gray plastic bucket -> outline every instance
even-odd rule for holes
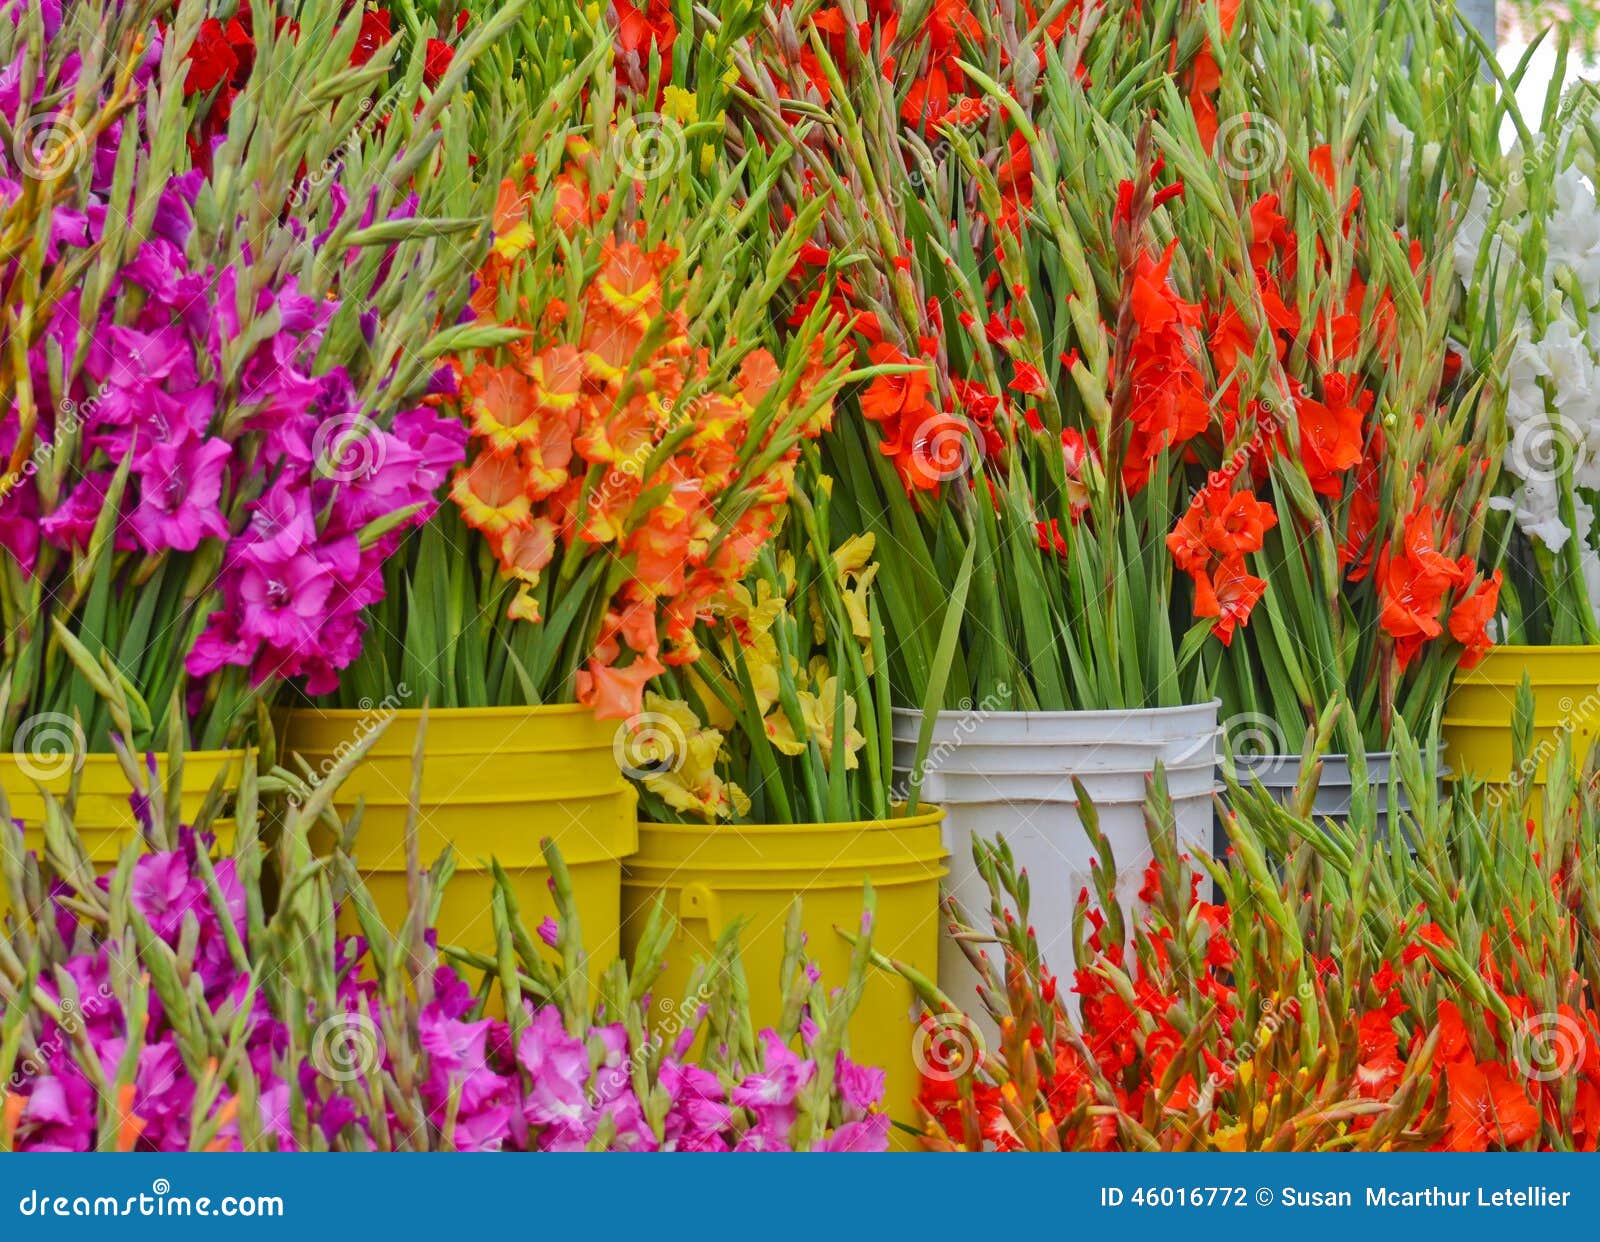
[[[1329,754],[1321,757],[1322,771],[1312,806],[1312,816],[1317,823],[1329,818],[1342,825],[1349,821],[1354,783],[1348,754]],[[1235,770],[1240,784],[1248,788],[1258,781],[1269,794],[1286,805],[1291,801],[1300,772],[1301,758],[1299,754],[1267,754],[1235,759]],[[1402,813],[1412,810],[1407,791],[1399,781],[1393,765],[1393,751],[1365,753],[1368,783],[1373,786],[1375,839],[1387,842],[1390,833],[1388,791],[1391,780],[1395,783],[1396,810]],[[1213,828],[1213,854],[1219,858],[1225,857],[1229,842],[1219,816]],[[1222,785],[1222,768],[1219,760],[1218,781]]]

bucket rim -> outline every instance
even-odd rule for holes
[[[1022,805],[1077,808],[1078,802],[1075,797],[1017,799],[1000,796],[958,800],[947,799],[949,807],[965,810],[976,807],[1015,807]],[[1169,801],[1175,805],[1209,802],[1226,792],[1223,785],[1215,785],[1203,790],[1178,794],[1169,794]],[[1142,807],[1143,800],[1114,800],[1100,799],[1094,803],[1096,811],[1103,814],[1109,807]]]
[[[196,750],[184,750],[181,755],[186,767],[193,760],[205,763],[230,762],[246,758],[256,751],[258,747],[243,747],[227,749],[202,751]],[[97,751],[84,751],[82,755],[83,764],[114,765],[120,770],[119,756],[113,751]],[[13,751],[0,750],[0,759],[11,765],[20,767],[20,761],[28,756]],[[144,755],[154,755],[159,763],[165,763],[170,757],[167,752],[159,750],[129,752],[136,761]]]
[[[1059,721],[1074,720],[1115,719],[1136,716],[1144,719],[1173,716],[1221,706],[1220,696],[1205,701],[1166,707],[1114,709],[1077,709],[1061,711],[1042,711],[1008,710],[984,711],[973,709],[939,709],[935,716],[939,719],[977,716],[987,719]],[[895,706],[891,710],[892,716],[902,718],[921,718],[925,713],[919,708]],[[1600,647],[1588,648],[1600,653]]]
[[[1523,657],[1535,653],[1546,653],[1568,655],[1588,653],[1600,656],[1600,644],[1502,644],[1498,643],[1489,649],[1484,658],[1486,661],[1498,655]],[[1469,677],[1483,665],[1481,661],[1474,669],[1466,670],[1461,676]]]
[[[818,832],[871,831],[889,828],[925,828],[940,825],[945,817],[945,808],[940,804],[921,811],[916,815],[853,821],[744,824],[735,823],[679,824],[640,819],[637,824],[641,830],[648,828],[651,832],[687,836],[704,836],[722,833],[727,834],[779,835],[800,832]]]
[[[888,864],[880,860],[866,860],[835,868],[817,869],[809,865],[778,870],[756,870],[747,865],[724,867],[709,866],[699,862],[673,864],[643,861],[633,857],[622,860],[621,888],[640,892],[680,889],[697,882],[719,892],[804,892],[823,891],[860,893],[862,874],[869,873],[874,889],[913,887],[945,879],[951,874],[948,852],[938,859],[897,860]],[[793,882],[801,871],[811,881],[799,887]]]
[[[1360,752],[1366,761],[1381,760],[1393,761],[1398,752],[1394,750]],[[1259,760],[1276,759],[1301,759],[1301,752],[1271,752],[1255,757]],[[1332,760],[1347,762],[1355,752],[1331,752],[1316,757],[1325,763]],[[1438,745],[1421,753],[1441,755],[1445,748],[1442,740]],[[1226,757],[1219,755],[1216,763],[1220,766]]]

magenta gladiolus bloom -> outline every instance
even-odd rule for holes
[[[265,560],[251,554],[243,558],[236,581],[242,612],[239,627],[241,634],[276,647],[287,648],[314,644],[334,582],[332,570],[310,552],[300,552],[281,561]]]
[[[232,448],[224,441],[214,439],[198,444],[161,445],[144,452],[140,470],[140,499],[128,521],[148,551],[178,550],[193,551],[203,538],[226,538],[228,530],[217,504],[221,494],[224,469],[232,454]]]

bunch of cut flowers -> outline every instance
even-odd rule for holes
[[[635,716],[651,679],[697,659],[696,624],[741,581],[784,511],[801,445],[826,427],[847,368],[834,331],[817,315],[776,350],[766,347],[766,306],[786,276],[820,203],[766,255],[750,241],[751,221],[764,217],[768,168],[783,161],[779,151],[699,176],[680,166],[651,171],[635,164],[629,137],[645,104],[618,91],[606,57],[598,58],[591,78],[571,78],[565,95],[540,111],[522,170],[500,185],[492,249],[476,279],[472,313],[497,344],[461,354],[459,409],[471,436],[465,464],[453,475],[450,513],[413,545],[413,557],[393,567],[392,604],[375,614],[384,634],[340,686],[341,699],[380,698],[402,682],[438,705],[586,703],[603,719]]]
[[[1184,222],[1193,246],[1206,343],[1217,385],[1220,434],[1201,457],[1209,471],[1166,544],[1194,581],[1197,602],[1230,579],[1225,552],[1242,537],[1255,549],[1262,601],[1255,625],[1208,654],[1210,682],[1239,731],[1278,753],[1297,754],[1325,704],[1343,694],[1354,707],[1341,724],[1347,753],[1386,750],[1397,719],[1421,733],[1459,665],[1471,667],[1489,647],[1501,576],[1483,567],[1485,527],[1497,472],[1502,395],[1492,377],[1505,352],[1489,342],[1451,347],[1458,295],[1451,273],[1452,250],[1472,193],[1470,101],[1483,96],[1478,48],[1451,34],[1448,16],[1374,5],[1369,20],[1336,21],[1321,10],[1245,5],[1236,31],[1213,45],[1222,128],[1208,145],[1200,123],[1167,135],[1166,150],[1203,213]],[[1308,50],[1344,88],[1289,93],[1272,88]]]
[[[1544,826],[1527,831],[1509,802],[1483,820],[1469,801],[1436,802],[1437,774],[1401,722],[1396,727],[1399,761],[1416,812],[1403,827],[1417,854],[1401,850],[1379,865],[1364,842],[1373,829],[1370,801],[1350,826],[1314,826],[1307,813],[1314,776],[1300,808],[1234,786],[1227,824],[1233,868],[1174,854],[1161,776],[1153,778],[1148,805],[1153,856],[1139,897],[1149,908],[1135,917],[1115,900],[1114,861],[1101,838],[1097,893],[1080,895],[1078,968],[1070,982],[1052,976],[1028,925],[1027,884],[1003,844],[974,846],[995,901],[992,926],[977,927],[955,909],[956,937],[987,979],[984,1003],[1001,1028],[999,1047],[985,1048],[969,1020],[923,979],[930,1066],[921,1095],[928,1147],[971,1150],[1594,1150],[1600,1139],[1600,1026],[1591,971],[1584,964],[1597,934],[1581,900],[1597,823],[1591,766],[1579,782],[1566,746]],[[1220,905],[1199,899],[1203,865],[1223,892]],[[1314,738],[1319,756],[1335,732],[1330,719]]]
[[[787,521],[758,552],[752,570],[700,630],[701,659],[666,677],[645,698],[645,712],[630,722],[621,742],[625,768],[641,784],[644,812],[649,819],[789,823],[883,820],[915,801],[915,791],[893,789],[887,645],[879,600],[873,587],[880,570],[871,533],[834,541],[833,530],[834,481],[819,473],[815,448],[790,499]]]
[[[288,677],[325,692],[360,649],[364,609],[383,595],[382,565],[408,526],[423,520],[464,449],[464,432],[429,406],[451,379],[436,363],[464,334],[449,327],[464,297],[462,270],[484,202],[471,174],[464,110],[449,106],[467,66],[505,27],[503,14],[483,23],[444,72],[419,41],[373,33],[364,10],[328,0],[299,0],[253,31],[249,62],[218,121],[215,93],[186,89],[214,53],[211,10],[195,0],[129,4],[94,1],[62,7],[9,5],[0,17],[0,61],[10,67],[0,99],[9,127],[32,138],[0,155],[0,202],[7,248],[0,260],[6,305],[29,308],[0,363],[0,448],[9,463],[0,502],[0,608],[6,631],[0,738],[9,746],[30,719],[66,721],[80,750],[109,748],[111,700],[123,701],[135,750],[175,734],[206,750],[235,743],[253,726],[255,704]]]
[[[1194,265],[1200,260],[1183,185],[1162,160],[1138,82],[1164,75],[1175,42],[1179,77],[1204,76],[1208,9],[1174,16],[1098,5],[1015,21],[966,8],[924,33],[872,15],[851,38],[813,29],[807,60],[766,58],[752,68],[759,98],[807,97],[818,105],[756,114],[796,146],[803,166],[789,187],[799,205],[826,188],[832,200],[795,274],[801,315],[825,303],[876,371],[828,442],[844,529],[870,531],[887,550],[878,582],[894,644],[890,670],[899,701],[918,704],[941,677],[944,703],[981,701],[1003,711],[1169,706],[1205,697],[1200,651],[1210,634],[1228,640],[1265,589],[1247,560],[1260,541],[1239,538],[1195,590],[1192,620],[1162,543],[1178,521],[1198,445],[1219,437],[1215,407],[1222,388],[1208,368]],[[945,618],[965,610],[949,670],[937,659]]]
[[[1501,483],[1494,500],[1493,550],[1505,568],[1505,587],[1497,619],[1505,642],[1568,645],[1600,643],[1600,530],[1594,515],[1600,500],[1600,417],[1596,417],[1594,391],[1600,369],[1594,316],[1600,311],[1600,263],[1595,258],[1600,216],[1596,195],[1596,99],[1592,84],[1568,82],[1566,41],[1558,39],[1552,78],[1539,116],[1524,115],[1515,95],[1527,66],[1499,82],[1501,89],[1485,124],[1469,218],[1455,240],[1455,273],[1464,289],[1455,332],[1468,344],[1505,341],[1510,357],[1504,361],[1506,435]],[[1506,151],[1492,138],[1508,123],[1516,138]]]
[[[368,938],[334,939],[335,895],[371,907],[348,856],[314,860],[306,831],[327,810],[328,788],[305,789],[274,837],[280,896],[269,918],[262,882],[263,789],[248,772],[236,793],[238,852],[213,863],[208,853],[212,824],[166,825],[158,797],[140,805],[151,838],[176,837],[177,848],[144,853],[131,845],[111,874],[96,878],[68,815],[50,805],[44,862],[23,853],[0,796],[0,864],[18,916],[0,944],[0,1151],[575,1151],[878,1151],[887,1144],[882,1072],[850,1060],[844,1035],[868,964],[869,929],[846,980],[827,990],[794,938],[782,1023],[757,1032],[744,1005],[736,929],[697,968],[685,998],[653,997],[650,990],[675,929],[657,908],[633,970],[613,963],[591,1005],[570,881],[558,852],[547,845],[559,917],[529,930],[507,884],[494,892],[499,961],[489,965],[507,999],[508,1018],[486,1016],[476,969],[442,959],[425,917],[439,893],[436,872],[414,872],[419,901],[404,928],[367,927]],[[367,747],[364,742],[332,776],[335,786]]]

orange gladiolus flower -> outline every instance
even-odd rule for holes
[[[556,199],[555,224],[564,234],[571,235],[581,228],[585,227],[591,222],[590,200],[587,186],[581,178],[562,174],[555,179]]]
[[[666,422],[658,404],[640,395],[613,408],[610,413],[585,420],[583,428],[574,438],[574,445],[588,462],[609,464],[619,473],[635,476],[641,475],[657,439],[658,429]]]
[[[532,517],[527,526],[509,530],[498,542],[496,547],[503,573],[529,583],[537,583],[541,572],[550,562],[553,556],[557,531],[556,524],[544,515]]]
[[[451,490],[451,497],[461,509],[464,520],[471,526],[493,537],[526,523],[531,509],[530,500],[523,487],[523,474],[515,458],[486,452],[456,473]]]
[[[665,666],[655,657],[636,656],[635,660],[625,668],[603,665],[594,660],[590,661],[588,668],[577,675],[577,695],[579,702],[594,709],[598,719],[626,719],[642,711],[643,692],[649,681],[665,671]]]
[[[673,252],[662,249],[647,255],[634,243],[615,244],[608,242],[603,251],[602,265],[590,289],[590,295],[621,319],[641,327],[647,326],[660,309],[662,289],[658,272],[669,262]]]
[[[527,249],[533,242],[533,230],[527,219],[528,196],[511,180],[506,178],[500,185],[492,219],[492,228],[495,236],[494,254],[502,259],[513,259]]]
[[[527,361],[526,368],[532,399],[543,413],[566,416],[575,411],[581,391],[583,379],[582,357],[574,346],[562,343],[534,353]]]
[[[475,434],[488,441],[495,451],[509,452],[526,439],[538,434],[539,426],[533,401],[533,391],[525,376],[516,368],[479,366],[462,380],[462,394],[466,399]]]
[[[639,712],[644,685],[671,663],[696,658],[693,628],[747,572],[789,493],[801,438],[814,437],[831,420],[830,394],[845,370],[829,335],[815,338],[793,391],[778,391],[786,369],[764,349],[744,350],[731,381],[709,347],[691,348],[685,315],[674,308],[677,253],[666,246],[644,249],[632,224],[618,221],[615,233],[565,250],[555,261],[581,265],[575,273],[533,271],[533,245],[504,247],[485,262],[472,304],[481,316],[525,329],[528,337],[491,352],[463,378],[461,402],[472,423],[473,456],[452,482],[452,496],[468,524],[485,534],[503,575],[519,584],[507,614],[537,624],[541,606],[534,589],[555,556],[621,558],[625,574],[588,574],[604,616],[586,667],[575,678],[579,698],[607,717]],[[565,166],[543,181],[529,161],[524,182],[503,185],[495,225],[505,231],[522,219],[531,195],[557,191],[557,227],[573,234],[607,217],[608,203],[590,191],[588,144],[569,141]],[[632,30],[660,16],[651,8],[623,15]],[[750,428],[757,409],[763,409],[761,444],[751,444]],[[574,285],[581,292],[564,300],[554,295]]]
[[[1230,646],[1236,627],[1247,623],[1252,609],[1265,592],[1268,584],[1265,580],[1247,573],[1243,556],[1236,555],[1225,558],[1210,576],[1200,575],[1195,578],[1196,592],[1195,617],[1217,617],[1212,633],[1226,646]]]

